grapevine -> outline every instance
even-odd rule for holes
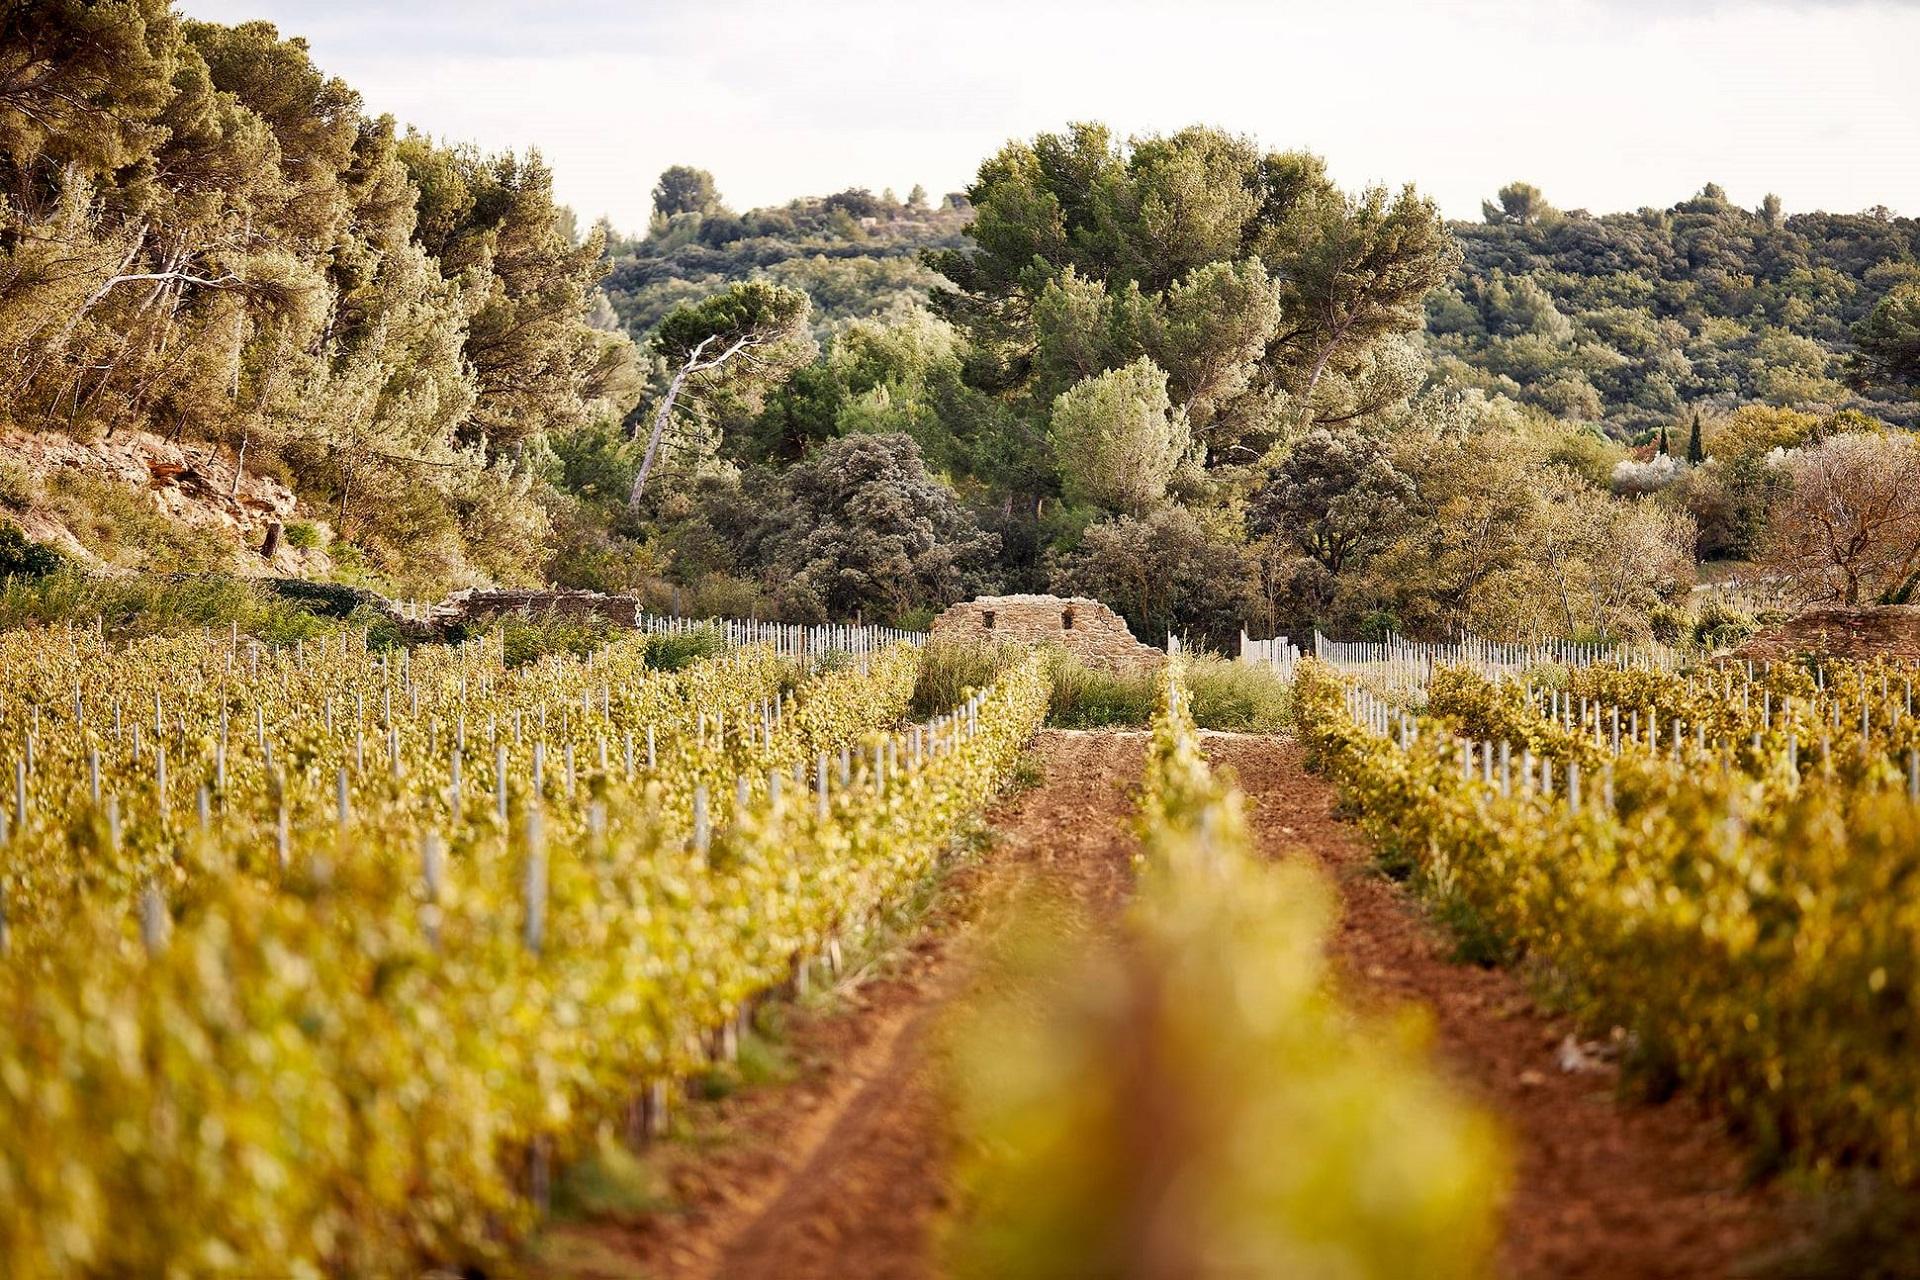
[[[537,789],[521,774],[504,823],[478,793],[455,806],[415,724],[399,769],[367,777],[348,824],[303,821],[291,832],[286,867],[255,865],[272,844],[237,799],[262,795],[229,756],[233,803],[201,831],[196,814],[162,822],[173,864],[195,869],[166,896],[151,884],[116,911],[110,876],[0,967],[0,1251],[13,1275],[404,1275],[428,1263],[497,1265],[535,1219],[542,1171],[703,1064],[750,1000],[791,980],[932,869],[960,821],[990,797],[1045,714],[1047,679],[1037,660],[1023,662],[949,714],[902,732],[871,732],[905,705],[917,660],[904,648],[816,678],[765,720],[739,711],[781,691],[778,665],[753,652],[670,677],[616,679],[618,662],[558,664],[529,678],[546,689],[550,733],[562,698],[583,695],[559,728],[577,748],[659,709],[671,718],[700,705],[729,726],[679,734],[674,761],[628,783],[623,760],[580,770],[570,791],[556,767]],[[469,699],[499,697],[535,724],[539,698],[474,653],[411,658],[423,715],[465,681]],[[76,793],[43,752],[22,848],[49,849],[37,834]],[[310,695],[289,705],[288,760],[308,741],[339,751]],[[204,727],[235,707],[183,683]],[[730,766],[747,785],[723,801],[698,782]],[[294,690],[302,671],[265,657],[259,678]],[[226,657],[186,645],[166,654],[221,672]],[[302,813],[324,807],[326,754]],[[683,813],[693,794],[712,800],[705,825]],[[317,687],[336,689],[349,673],[327,667]],[[160,670],[152,650],[138,651],[134,670]]]

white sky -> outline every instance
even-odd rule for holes
[[[604,213],[626,231],[644,226],[657,172],[675,162],[709,168],[736,209],[857,186],[959,190],[999,144],[1081,119],[1102,119],[1124,134],[1208,123],[1323,154],[1342,184],[1414,181],[1454,217],[1477,217],[1479,201],[1513,178],[1535,182],[1557,206],[1605,211],[1672,204],[1713,179],[1744,205],[1777,191],[1789,210],[1855,211],[1878,204],[1920,215],[1920,0],[1189,0],[1182,4],[1133,0],[745,0],[608,3],[603,0],[180,0],[186,14],[229,23],[262,17],[309,40],[317,62],[361,91],[370,110],[488,150],[538,146],[555,170],[558,195],[588,219]]]

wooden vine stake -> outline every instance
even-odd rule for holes
[[[529,807],[526,816],[526,859],[523,889],[524,905],[523,944],[536,959],[543,948],[548,885],[546,854],[541,811],[537,804]],[[551,1142],[548,1134],[534,1135],[528,1149],[528,1172],[529,1196],[539,1214],[544,1217],[551,1209]]]

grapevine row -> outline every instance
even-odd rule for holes
[[[0,919],[23,947],[81,904],[108,898],[129,906],[146,889],[176,906],[206,871],[282,876],[296,869],[295,848],[318,836],[350,842],[392,819],[433,827],[458,844],[464,827],[503,826],[530,803],[632,807],[654,786],[663,817],[687,826],[702,790],[723,807],[763,793],[768,775],[843,749],[903,711],[912,691],[918,653],[904,645],[795,686],[795,668],[766,650],[740,648],[671,675],[647,670],[644,638],[620,642],[588,661],[552,659],[510,673],[479,647],[374,658],[346,635],[335,649],[246,653],[198,639],[148,641],[120,654],[71,634],[66,646],[20,632],[0,639],[0,714],[11,729],[0,747],[12,784],[0,809]]]
[[[1029,659],[950,714],[849,750],[844,773],[821,753],[747,777],[746,800],[723,822],[682,822],[673,787],[597,776],[573,805],[530,793],[508,816],[438,824],[452,806],[418,771],[391,778],[393,797],[357,807],[349,827],[314,823],[295,832],[288,875],[200,875],[190,904],[133,935],[114,911],[76,911],[22,963],[0,963],[0,1251],[13,1275],[405,1275],[429,1263],[494,1263],[532,1223],[547,1172],[584,1142],[658,1116],[668,1083],[701,1068],[758,995],[796,979],[931,870],[960,822],[996,790],[1046,712],[1045,670]],[[866,678],[849,671],[832,699],[819,689],[767,722],[768,750],[784,762],[877,705],[904,699],[914,665],[882,654]],[[184,837],[214,863],[229,839],[218,826]],[[622,686],[573,671],[581,687],[617,706]],[[702,696],[727,697],[723,671],[694,678]]]
[[[1298,862],[1264,863],[1252,854],[1239,790],[1206,766],[1177,663],[1169,665],[1152,731],[1138,821],[1144,854],[1139,889],[1115,952],[1058,978],[1058,1006],[990,1014],[979,1034],[983,1095],[970,1103],[981,1156],[968,1175],[981,1220],[960,1244],[966,1273],[999,1278],[1134,1273],[1469,1277],[1486,1274],[1506,1172],[1502,1146],[1489,1120],[1460,1101],[1434,1074],[1420,1030],[1412,1021],[1359,1018],[1343,1002],[1326,953],[1336,898],[1324,875]]]
[[[1873,705],[1896,678],[1880,665],[1829,667],[1816,687],[1773,684],[1830,731],[1831,767],[1788,769],[1792,738],[1763,727],[1760,757],[1743,765],[1737,734],[1753,727],[1756,700],[1704,681],[1687,700],[1685,685],[1648,679],[1628,694],[1676,718],[1714,716],[1733,744],[1695,757],[1655,742],[1613,754],[1610,743],[1508,693],[1436,689],[1433,705],[1453,718],[1401,725],[1354,701],[1350,690],[1324,666],[1304,665],[1296,687],[1302,733],[1380,843],[1415,865],[1419,882],[1509,958],[1527,957],[1578,1016],[1594,1030],[1619,1029],[1629,1067],[1655,1089],[1687,1086],[1725,1110],[1768,1158],[1797,1158],[1818,1169],[1865,1162],[1902,1184],[1920,1182],[1920,1059],[1913,1054],[1920,941],[1920,815],[1887,754],[1911,719],[1886,709],[1886,732],[1832,724],[1830,706]],[[1460,726],[1510,737],[1563,762],[1602,755],[1601,785],[1576,786],[1571,772],[1491,776]],[[1573,688],[1616,692],[1620,674],[1576,674]]]

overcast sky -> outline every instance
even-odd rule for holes
[[[959,190],[999,144],[1080,119],[1102,119],[1124,134],[1207,122],[1252,135],[1266,145],[1317,150],[1343,184],[1414,181],[1454,217],[1477,217],[1479,201],[1513,178],[1536,182],[1556,205],[1605,211],[1674,203],[1713,179],[1744,205],[1777,191],[1790,209],[1920,211],[1920,0],[1398,0],[1185,0],[1181,4],[1123,0],[764,0],[505,3],[501,0],[181,0],[189,15],[232,23],[262,17],[308,39],[319,65],[358,88],[369,106],[439,137],[494,149],[539,146],[555,170],[558,195],[588,219],[604,213],[625,230],[643,227],[656,174],[673,162],[707,167],[737,209],[855,186]]]

